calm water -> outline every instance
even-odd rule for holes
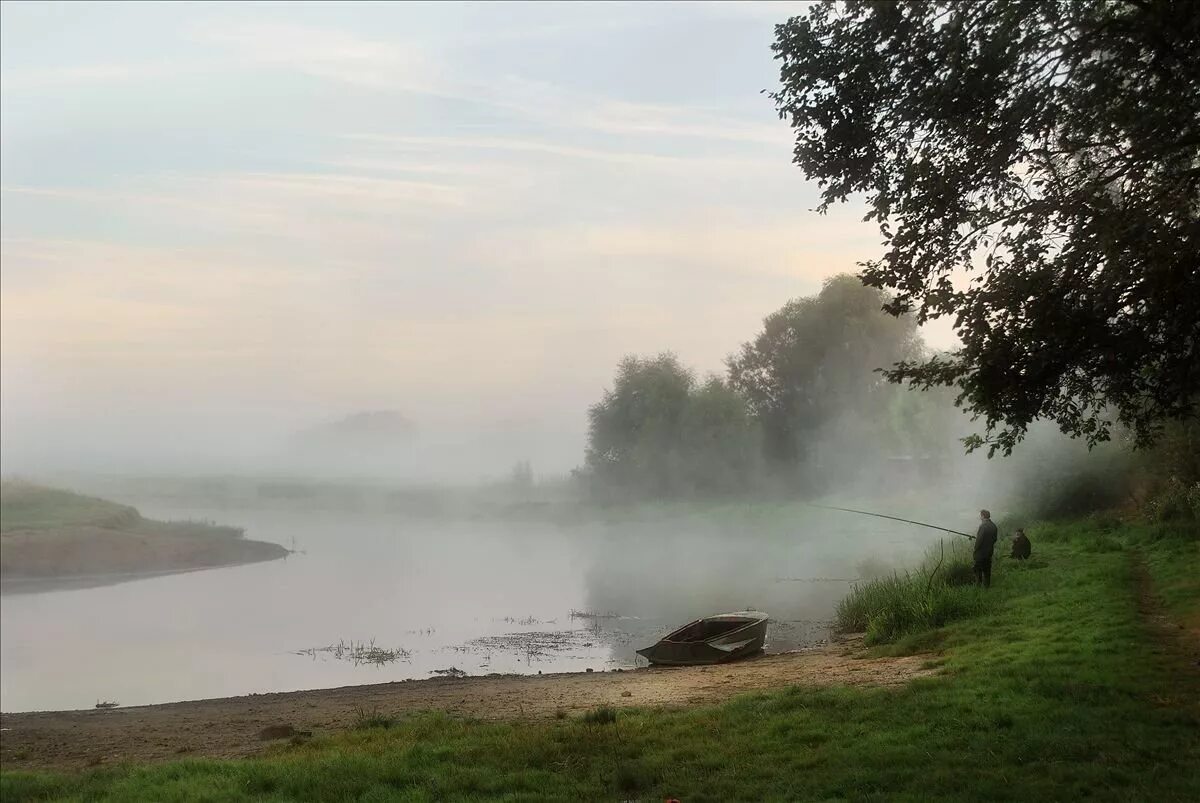
[[[140,503],[143,514],[158,518],[203,518],[245,526],[249,538],[272,541],[303,550],[285,560],[138,580],[96,588],[6,595],[0,608],[0,707],[5,711],[89,708],[102,699],[130,705],[421,678],[452,667],[470,674],[599,670],[638,665],[635,650],[696,616],[755,607],[772,615],[768,649],[775,651],[817,642],[827,637],[826,621],[863,558],[909,559],[928,538],[887,526],[850,530],[844,518],[797,526],[776,522],[768,532],[751,523],[714,525],[700,518],[661,519],[653,522],[572,524],[416,520],[379,513],[199,509]],[[309,648],[373,640],[378,647],[403,649],[408,656],[384,665],[356,664],[327,652],[297,655]],[[572,618],[572,610],[614,615],[599,619]]]

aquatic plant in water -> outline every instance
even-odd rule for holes
[[[369,642],[361,642],[341,640],[336,644],[320,647],[315,647],[296,651],[292,654],[309,656],[315,659],[319,655],[328,655],[338,660],[345,660],[357,665],[380,665],[389,664],[399,660],[408,660],[411,656],[410,652],[401,648],[388,649],[377,645],[372,638]]]

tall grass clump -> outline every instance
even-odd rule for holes
[[[587,724],[600,725],[611,724],[615,722],[617,718],[617,712],[615,708],[606,705],[602,705],[584,713],[582,718],[583,722]]]
[[[362,706],[354,708],[355,715],[351,727],[358,730],[375,729],[386,729],[390,728],[398,723],[397,718],[383,713],[377,708],[368,709]]]
[[[864,632],[867,644],[888,643],[908,634],[943,626],[949,622],[973,615],[982,609],[983,599],[981,590],[973,586],[972,562],[968,543],[958,541],[940,544],[929,553],[919,569],[877,578],[855,585],[847,596],[839,602],[835,616],[835,626],[841,632]]]

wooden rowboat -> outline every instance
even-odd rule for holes
[[[713,616],[697,620],[669,634],[652,646],[636,651],[652,664],[676,666],[715,664],[739,659],[760,652],[764,646],[768,614],[756,611],[743,611]]]

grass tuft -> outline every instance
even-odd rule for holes
[[[631,794],[639,792],[652,786],[654,782],[652,775],[639,763],[635,761],[627,761],[618,765],[614,777],[615,786],[620,793]]]
[[[378,708],[370,709],[358,706],[355,710],[355,717],[353,721],[352,728],[356,730],[379,729],[389,729],[398,723],[397,718],[382,713]]]
[[[590,710],[584,713],[582,719],[584,723],[598,725],[610,724],[615,723],[617,716],[617,712],[615,708],[605,705]]]

